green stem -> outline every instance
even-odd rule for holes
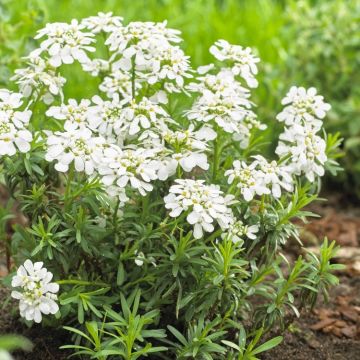
[[[219,165],[219,151],[218,136],[214,141],[214,150],[213,163],[213,167],[212,182],[215,182],[216,180],[217,173],[217,169]]]
[[[120,204],[120,198],[118,198],[114,209],[113,220],[113,225],[115,235],[117,233],[118,217],[118,212]]]
[[[150,193],[149,192],[146,196],[142,197],[142,219],[145,219],[146,218],[149,202]]]
[[[177,178],[180,179],[182,178],[182,170],[180,166],[181,165],[178,165],[177,170]]]
[[[75,165],[71,164],[69,170],[65,192],[64,205],[64,209],[66,213],[67,211],[69,206],[72,199],[72,197],[70,197],[71,185],[74,175],[74,166]]]
[[[135,74],[136,76],[135,71],[135,61],[136,55],[132,57],[132,71],[131,76],[132,92],[132,98],[134,101],[135,97]]]

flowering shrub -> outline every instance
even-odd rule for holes
[[[1,161],[5,184],[28,220],[28,226],[16,225],[12,239],[13,256],[20,267],[12,279],[13,297],[20,300],[20,315],[26,319],[54,326],[61,324],[74,335],[74,345],[65,345],[77,353],[100,359],[114,358],[135,359],[152,354],[153,358],[250,359],[282,342],[279,336],[264,342],[263,337],[273,327],[285,328],[294,313],[298,317],[302,309],[313,306],[319,294],[327,295],[327,289],[338,281],[331,273],[339,266],[329,263],[335,252],[334,243],[324,242],[319,258],[313,254],[299,258],[292,267],[280,251],[291,237],[299,240],[297,227],[292,221],[314,215],[301,209],[316,199],[320,178],[327,169],[336,170],[337,138],[322,131],[322,121],[330,107],[314,89],[292,87],[283,101],[284,109],[277,118],[283,129],[274,156],[268,160],[263,155],[258,134],[267,127],[256,116],[249,89],[257,86],[257,58],[250,49],[219,40],[210,49],[216,63],[192,69],[189,58],[180,47],[180,32],[166,27],[166,23],[134,22],[124,25],[122,18],[101,13],[78,22],[49,24],[36,35],[41,45],[26,58],[27,67],[17,70],[13,79],[19,86],[19,93],[1,89],[0,116]],[[63,71],[71,63],[99,80],[99,92],[90,99],[68,99],[64,85],[71,86]]]

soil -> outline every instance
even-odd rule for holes
[[[306,225],[301,237],[305,247],[311,247],[316,250],[325,235],[331,240],[336,239],[343,248],[342,254],[337,261],[346,264],[346,269],[337,274],[340,278],[340,285],[331,290],[328,304],[320,300],[313,311],[302,316],[291,325],[285,334],[283,342],[277,347],[261,356],[261,360],[360,360],[360,207],[351,205],[338,195],[331,195],[328,203],[319,203],[310,209],[323,217]],[[12,302],[5,301],[9,296],[9,291],[4,288],[0,288],[0,334],[15,333],[24,335],[34,343],[34,350],[30,353],[16,352],[13,359],[20,360],[62,360],[67,358],[70,353],[59,349],[60,346],[71,342],[67,333],[60,329],[56,330],[37,325],[29,328],[19,321],[17,313],[13,311],[14,307]],[[286,252],[287,256],[294,259],[298,255],[299,247],[290,242]],[[4,261],[0,257],[0,278],[4,270]]]
[[[340,297],[349,297],[355,300],[354,305],[358,307],[360,300],[360,277],[341,277],[340,285],[332,290],[330,294],[330,300],[327,304],[320,302],[311,313],[304,315],[293,323],[285,334],[283,342],[279,346],[264,354],[261,359],[264,360],[271,360],[275,359],[280,360],[360,360],[360,330],[359,315],[356,324],[340,314],[339,321],[343,321],[347,323],[348,328],[356,327],[355,333],[349,337],[343,334],[335,335],[331,332],[325,333],[326,327],[316,330],[311,329],[322,322],[318,317],[319,311],[327,310],[335,313],[339,307],[337,300]]]

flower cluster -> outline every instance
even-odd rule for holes
[[[262,155],[254,156],[254,160],[249,166],[243,161],[235,160],[233,163],[233,168],[226,171],[224,175],[228,177],[228,183],[233,184],[234,183],[245,200],[250,202],[256,195],[263,196],[261,195],[271,194],[276,198],[281,197],[281,187],[287,191],[292,191],[293,187],[293,183],[292,174],[288,166],[279,164],[274,160],[269,163]]]
[[[242,46],[229,44],[226,40],[218,40],[212,47],[211,45],[210,51],[215,58],[221,61],[230,61],[232,64],[232,71],[235,75],[239,75],[247,81],[248,86],[253,88],[258,86],[258,83],[254,76],[258,73],[256,64],[261,60],[254,56],[250,47],[244,48]]]
[[[87,18],[83,19],[82,24],[90,31],[94,34],[99,34],[97,33],[103,32],[107,33],[111,32],[122,25],[123,18],[119,16],[113,16],[112,12],[105,13],[99,12],[97,16],[91,16]]]
[[[322,96],[316,94],[316,89],[312,88],[306,89],[302,87],[297,87],[293,86],[285,97],[282,102],[285,107],[283,111],[277,115],[277,119],[284,122],[287,126],[284,131],[280,136],[280,142],[275,152],[281,157],[290,156],[290,162],[289,166],[294,174],[298,175],[305,174],[309,181],[314,181],[316,175],[323,176],[325,171],[323,166],[327,160],[325,140],[316,134],[322,129],[322,120],[330,109],[330,105],[324,102]]]
[[[59,290],[59,285],[51,282],[53,274],[43,267],[43,262],[38,262],[32,263],[31,260],[27,260],[19,267],[15,276],[13,276],[11,284],[13,288],[21,288],[21,291],[14,290],[11,295],[15,299],[19,300],[20,315],[30,322],[32,320],[39,324],[42,319],[42,314],[54,314],[58,312],[59,308],[56,302],[58,298],[56,294]]]
[[[57,132],[47,137],[47,152],[45,158],[48,161],[52,161],[56,160],[55,169],[61,172],[65,172],[69,170],[70,164],[74,163],[75,170],[79,172],[85,171],[87,175],[93,174],[94,170],[100,163],[102,159],[103,148],[105,143],[105,139],[101,137],[93,137],[92,133],[89,129],[85,128],[76,129],[68,127],[69,130],[64,132]]]
[[[187,88],[190,91],[200,93],[199,97],[195,102],[192,107],[186,114],[189,120],[209,123],[210,126],[219,127],[228,133],[233,134],[234,140],[239,141],[241,148],[247,147],[251,134],[255,129],[264,130],[267,126],[260,123],[251,109],[252,104],[249,99],[250,93],[236,78],[232,70],[228,68],[223,68],[216,74],[209,73],[204,76],[199,76],[196,80],[199,82],[189,84]],[[198,69],[200,75],[205,71],[211,71],[214,67],[209,67],[206,69]]]
[[[191,72],[189,58],[177,45],[182,40],[179,36],[179,31],[167,28],[166,23],[138,22],[133,22],[125,26],[118,26],[112,31],[105,44],[109,46],[109,50],[114,53],[111,59],[114,73],[113,78],[119,77],[119,74],[115,75],[119,69],[123,72],[123,76],[130,72],[135,73],[138,79],[142,82],[146,81],[148,84],[153,85],[157,83],[162,83],[168,92],[174,92],[181,90],[184,84],[184,79],[191,77]]]
[[[277,115],[277,119],[280,121],[284,121],[287,126],[290,126],[296,124],[311,123],[317,126],[322,127],[322,121],[318,119],[323,119],[326,115],[327,111],[329,111],[331,107],[330,105],[324,102],[323,96],[317,95],[317,91],[314,87],[307,89],[301,87],[292,86],[282,101],[282,103],[285,107],[282,112]]]
[[[22,98],[22,94],[12,92],[4,89],[0,89],[0,156],[7,155],[13,156],[17,150],[24,153],[30,151],[30,144],[33,138],[32,133],[26,128],[29,122],[32,112],[29,110],[22,111],[18,110],[23,104]]]
[[[229,206],[233,203],[234,199],[232,195],[223,196],[223,193],[217,185],[206,185],[203,180],[186,180],[176,179],[174,185],[170,186],[169,193],[164,199],[166,208],[171,210],[169,214],[172,217],[177,217],[183,212],[187,213],[187,218],[188,223],[194,226],[194,236],[197,240],[203,236],[203,232],[214,232],[214,221],[216,221],[222,229],[227,229],[233,220],[233,214]]]
[[[45,37],[47,38],[40,43],[40,48],[33,51],[29,56],[39,56],[44,52],[46,53],[50,65],[56,68],[64,64],[71,64],[76,60],[81,63],[85,63],[89,61],[87,52],[94,52],[95,48],[91,45],[95,40],[93,39],[94,33],[82,31],[86,29],[85,24],[79,24],[77,20],[73,19],[70,24],[66,23],[55,23],[47,24],[45,28],[41,29],[35,37],[36,40]]]
[[[164,159],[161,167],[159,171],[159,179],[164,180],[170,176],[174,175],[179,165],[185,172],[191,172],[196,166],[204,170],[208,170],[209,166],[205,152],[208,148],[207,142],[215,139],[216,133],[211,128],[204,126],[197,131],[194,131],[194,125],[190,125],[188,129],[184,131],[174,131],[168,130],[163,133],[162,136],[169,148],[168,151],[171,155]]]
[[[40,95],[40,100],[44,101],[47,105],[53,102],[55,97],[60,95],[63,100],[63,94],[62,89],[66,81],[66,79],[56,72],[56,69],[51,66],[47,60],[45,60],[38,56],[30,56],[26,58],[28,67],[15,70],[15,74],[11,79],[16,81],[19,86],[20,92],[26,97],[34,96],[37,99]]]
[[[245,237],[251,240],[255,240],[256,238],[256,234],[257,234],[259,230],[259,226],[257,225],[246,225],[242,220],[238,220],[230,224],[229,228],[223,233],[221,237],[224,239],[231,239],[232,242],[241,244],[244,240],[244,236]]]

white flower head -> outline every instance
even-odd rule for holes
[[[150,51],[156,46],[182,42],[179,37],[180,31],[172,29],[166,28],[167,22],[160,23],[146,22],[132,22],[125,26],[118,27],[112,31],[105,44],[109,46],[110,51],[121,53],[125,58],[129,59],[136,55],[138,58],[141,63],[148,53]]]
[[[29,151],[31,147],[31,143],[33,138],[31,132],[25,129],[19,130],[12,123],[0,122],[0,156],[6,155],[13,156],[16,152],[16,147],[20,152],[25,153]]]
[[[233,163],[233,168],[226,171],[224,175],[228,177],[228,183],[231,184],[234,182],[239,190],[246,201],[251,201],[256,194],[258,195],[269,194],[270,190],[266,187],[259,175],[259,170],[256,169],[257,165],[255,161],[252,164],[248,165],[243,161],[235,160]]]
[[[30,144],[33,138],[31,132],[26,129],[30,119],[32,112],[28,110],[21,111],[17,109],[22,105],[22,94],[16,93],[4,89],[0,89],[0,156],[7,155],[11,156],[15,154],[18,148],[20,152],[25,153],[29,151],[31,147]]]
[[[221,61],[229,61],[233,64],[232,69],[234,75],[238,75],[246,81],[248,86],[254,88],[258,86],[258,81],[254,78],[258,71],[256,64],[261,60],[259,58],[254,56],[250,47],[243,48],[242,46],[229,44],[226,40],[218,40],[215,44],[210,47],[210,53],[217,59]]]
[[[216,74],[207,74],[204,76],[200,76],[196,78],[197,82],[192,82],[186,87],[189,91],[201,93],[205,91],[209,91],[215,94],[224,98],[228,97],[244,99],[248,99],[250,97],[250,93],[248,89],[244,87],[236,80],[234,75],[230,68],[223,68]]]
[[[56,132],[47,138],[47,151],[45,157],[46,161],[52,161],[56,160],[55,169],[60,172],[65,172],[69,170],[70,164],[74,163],[75,170],[79,172],[85,171],[88,176],[94,173],[95,169],[102,160],[105,139],[101,137],[95,137],[88,128],[84,128],[76,129],[74,125],[73,129],[68,126],[68,130],[64,132]]]
[[[209,127],[204,126],[195,132],[194,127],[192,123],[187,130],[177,131],[172,131],[168,129],[161,135],[165,142],[171,153],[171,158],[166,158],[159,170],[159,179],[163,180],[175,174],[177,167],[180,166],[186,172],[191,172],[196,166],[204,170],[208,170],[209,166],[205,152],[208,149],[207,142],[216,139],[216,132]]]
[[[103,31],[103,32],[107,33],[112,31],[118,27],[122,26],[123,17],[117,16],[113,16],[112,12],[105,13],[100,12],[95,16],[91,16],[82,20],[82,24],[89,30],[93,33],[97,34]]]
[[[167,46],[162,49],[154,49],[154,53],[149,61],[149,65],[151,69],[151,73],[146,77],[149,84],[154,84],[163,80],[170,81],[174,84],[176,88],[182,89],[184,85],[184,78],[191,78],[189,56],[186,56],[182,50],[178,47],[172,46]],[[173,88],[168,87],[169,90]]]
[[[56,294],[59,290],[59,285],[51,282],[53,274],[43,267],[43,262],[38,262],[32,263],[32,260],[27,260],[18,268],[17,273],[12,279],[12,288],[21,288],[21,290],[13,290],[11,296],[14,298],[19,300],[20,315],[29,321],[34,321],[39,324],[42,320],[42,314],[54,314],[58,312],[59,308],[57,302],[57,296]]]
[[[126,136],[124,129],[125,125],[123,119],[123,112],[124,104],[128,103],[128,99],[120,100],[119,94],[115,93],[111,100],[104,100],[98,95],[93,96],[92,101],[95,105],[90,107],[88,115],[89,128],[106,138],[108,142],[113,143],[115,138],[117,143],[121,144]]]
[[[79,24],[77,20],[73,19],[70,24],[66,23],[48,23],[45,28],[39,30],[34,39],[45,37],[47,38],[40,43],[40,48],[33,51],[31,55],[36,57],[46,51],[48,55],[50,65],[56,68],[63,64],[72,64],[76,59],[81,63],[89,62],[89,59],[86,52],[94,52],[95,48],[91,45],[95,40],[93,39],[94,35],[93,33],[82,31],[85,29],[85,25]]]
[[[104,78],[103,82],[98,86],[101,91],[106,93],[107,97],[112,98],[116,93],[120,94],[123,98],[132,97],[132,81],[131,72],[125,71],[119,69],[114,71]],[[135,95],[141,87],[140,81],[135,80]]]
[[[211,123],[214,125],[214,123],[221,127],[226,132],[231,133],[238,132],[238,123],[242,121],[249,112],[248,108],[250,108],[251,104],[247,99],[238,97],[229,96],[225,98],[218,94],[209,91],[205,91],[195,102],[190,110],[185,113],[189,120]]]
[[[107,60],[99,59],[94,59],[90,60],[90,58],[88,61],[81,63],[82,69],[86,72],[90,73],[91,75],[95,77],[100,75],[101,74],[109,72],[110,68],[110,64]]]
[[[224,239],[230,239],[234,243],[240,243],[244,241],[244,237],[249,238],[247,239],[255,240],[256,238],[256,234],[257,234],[259,230],[259,226],[257,225],[247,225],[242,222],[244,221],[238,220],[234,220],[229,226],[229,228],[220,236]]]
[[[73,129],[82,128],[88,126],[88,116],[89,108],[91,104],[90,100],[86,99],[82,99],[78,105],[77,101],[74,99],[69,99],[68,104],[62,104],[59,106],[53,106],[48,109],[46,113],[47,117],[52,117],[59,120],[64,120],[65,122],[64,126],[65,130],[69,130]]]
[[[294,174],[299,175],[304,174],[309,181],[313,182],[316,176],[323,176],[325,172],[324,165],[327,160],[326,149],[326,142],[320,136],[316,135],[317,128],[310,125],[303,126],[296,124],[286,129],[280,136],[280,141],[275,152],[281,157],[290,156],[288,167]]]
[[[16,128],[21,129],[28,125],[32,113],[30,110],[26,110],[22,111],[18,110],[23,104],[23,99],[22,101],[23,96],[22,94],[13,92],[6,89],[0,89],[0,122],[7,123],[13,123]]]
[[[224,196],[218,185],[208,185],[204,184],[204,180],[178,179],[174,183],[169,190],[169,194],[164,199],[166,208],[172,211],[168,214],[172,217],[177,217],[183,212],[188,212],[187,217],[188,223],[194,226],[194,236],[197,240],[202,237],[204,232],[213,232],[215,227],[213,222],[216,221],[222,229],[227,229],[233,218],[233,214],[230,206],[233,202],[233,196],[230,195]]]
[[[145,97],[144,97],[138,102],[134,100],[130,100],[128,103],[124,102],[124,107],[120,117],[123,123],[123,125],[130,135],[134,135],[138,133],[143,129],[149,129],[151,126],[156,128],[159,123],[166,122],[169,116],[163,108],[157,104],[151,101]]]
[[[232,137],[235,141],[239,141],[239,145],[243,150],[249,146],[249,141],[251,136],[255,130],[259,130],[264,131],[268,126],[260,122],[257,118],[256,114],[251,111],[249,111],[243,119],[237,123],[237,131],[234,132]]]
[[[157,173],[159,166],[158,160],[155,160],[156,154],[152,149],[144,149],[138,148],[134,150],[132,149],[122,149],[115,145],[113,145],[104,150],[104,156],[98,170],[102,181],[105,186],[116,186],[123,189],[129,184],[133,188],[139,191],[142,196],[144,196],[154,188],[150,182],[157,179]]]
[[[15,75],[10,79],[15,81],[19,86],[20,92],[26,97],[34,96],[36,97],[42,94],[41,99],[47,104],[51,103],[54,99],[54,96],[59,95],[63,97],[62,89],[66,81],[66,79],[56,72],[52,66],[49,63],[38,56],[29,56],[27,59],[27,67],[15,70]]]
[[[258,173],[259,178],[263,181],[263,185],[270,189],[272,194],[276,198],[280,198],[281,194],[281,188],[282,188],[289,192],[293,190],[293,180],[291,174],[291,169],[286,165],[279,165],[275,160],[268,162],[262,155],[253,156],[255,160],[256,158],[257,166],[260,170]]]
[[[331,107],[329,104],[324,102],[323,96],[317,95],[317,90],[313,87],[307,89],[300,87],[292,86],[282,102],[285,107],[282,112],[277,115],[277,119],[284,122],[288,126],[296,124],[301,124],[309,122],[320,129],[322,125],[322,121],[318,119],[323,119],[326,115],[327,111],[329,111]]]

